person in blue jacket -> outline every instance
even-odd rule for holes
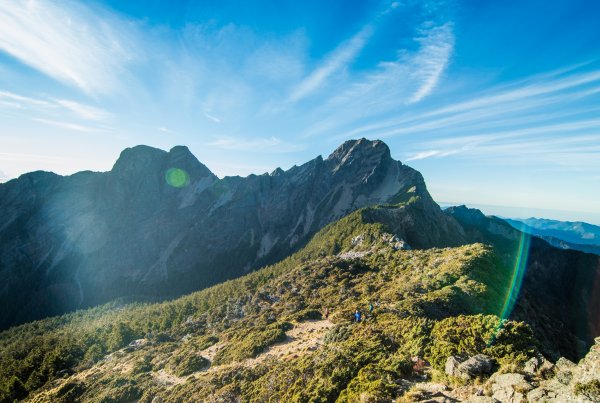
[[[362,318],[362,315],[359,309],[356,309],[356,311],[354,315],[355,319],[356,324],[357,323],[361,322]]]

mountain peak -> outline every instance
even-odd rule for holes
[[[167,153],[163,150],[144,145],[139,145],[124,149],[115,163],[113,167],[113,171],[135,171],[146,168],[153,164],[153,162],[159,161],[165,157]]]
[[[473,224],[484,221],[487,217],[478,209],[470,208],[465,205],[461,205],[457,206],[452,206],[445,209],[446,213],[452,216],[461,218],[461,220],[468,223]]]
[[[169,168],[178,168],[186,170],[192,178],[198,178],[210,176],[216,178],[216,176],[203,164],[196,158],[186,146],[180,145],[172,147],[168,154],[168,162]]]
[[[327,159],[330,160],[336,161],[342,164],[348,163],[357,159],[368,159],[377,157],[381,160],[390,160],[391,156],[389,148],[382,140],[369,140],[365,138],[362,138],[357,140],[348,140],[338,147]]]
[[[146,175],[150,172],[161,172],[170,168],[176,168],[185,170],[192,179],[206,177],[216,177],[211,171],[196,158],[186,146],[178,145],[173,147],[169,152],[156,148],[145,145],[138,145],[122,151],[112,170],[114,172],[125,173],[129,174],[138,173]]]

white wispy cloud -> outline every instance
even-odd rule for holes
[[[49,119],[39,118],[33,118],[32,120],[48,125],[64,129],[81,132],[85,132],[90,133],[95,132],[106,131],[104,130],[100,128],[92,126],[84,125],[67,121],[61,121]]]
[[[576,73],[569,76],[555,79],[548,82],[535,82],[537,77],[531,77],[528,83],[520,85],[516,88],[494,93],[494,89],[490,90],[493,94],[481,96],[471,100],[456,103],[427,113],[424,117],[428,117],[443,114],[454,113],[466,110],[475,109],[527,99],[538,96],[557,92],[577,87],[594,82],[600,81],[600,71],[591,71],[593,72]]]
[[[110,113],[103,109],[84,104],[70,100],[61,99],[53,101],[57,104],[61,106],[83,119],[88,120],[96,121],[100,121],[108,119],[111,115]]]
[[[5,108],[9,108],[15,110],[22,116],[38,122],[66,129],[84,132],[101,131],[106,131],[107,128],[99,124],[108,119],[113,115],[103,109],[71,100],[27,96],[6,91],[0,91],[0,109]],[[74,119],[77,120],[91,122],[92,125],[75,122],[69,122]]]
[[[124,64],[133,59],[135,46],[127,41],[131,36],[130,26],[123,20],[105,10],[82,3],[29,0],[27,1],[0,1],[0,49],[37,70],[65,84],[77,87],[89,94],[103,94],[112,93],[119,85],[119,78],[124,72]]]
[[[11,92],[5,91],[0,91],[0,100],[9,100],[13,102],[21,107],[24,105],[31,105],[43,107],[53,107],[54,105],[50,102],[46,100],[35,98],[25,96]]]
[[[448,64],[453,51],[455,42],[452,23],[447,23],[423,31],[421,36],[416,39],[421,45],[421,50],[412,61],[412,78],[421,84],[416,92],[410,97],[408,103],[415,103],[420,101],[432,92]]]
[[[492,116],[506,116],[513,112],[567,102],[600,93],[600,87],[577,89],[583,86],[600,82],[600,70],[591,72],[575,73],[566,77],[555,78],[549,81],[538,82],[538,77],[531,77],[527,80],[513,84],[516,88],[502,88],[489,90],[484,94],[462,101],[439,108],[401,118],[366,125],[354,129],[348,134],[353,136],[369,134],[378,135],[397,135],[409,133],[413,130],[428,130],[453,127],[457,124],[471,122],[478,120],[487,120]]]
[[[221,123],[221,119],[218,118],[212,115],[205,111],[204,114],[205,117],[212,121],[216,123]]]
[[[160,126],[162,127],[158,127],[158,130],[164,133],[176,135],[179,135],[180,133],[176,131],[171,129],[164,126]]]
[[[304,136],[308,137],[332,130],[345,133],[340,137],[349,137],[349,131],[339,129],[342,125],[351,126],[355,121],[365,118],[369,118],[419,102],[432,93],[449,63],[453,52],[455,40],[452,22],[436,24],[427,21],[419,28],[413,40],[417,46],[416,50],[410,51],[403,49],[398,50],[396,60],[381,62],[373,69],[352,78],[331,93],[334,93],[317,112],[320,116],[313,118],[317,122],[305,131]]]
[[[513,132],[509,131],[487,135],[454,137],[426,142],[421,144],[422,149],[409,155],[405,160],[411,161],[460,155],[460,158],[505,162],[510,160],[513,165],[517,161],[522,164],[545,166],[592,166],[598,169],[598,162],[600,158],[600,121],[594,122],[579,122],[519,130]],[[577,129],[594,128],[599,129],[591,134],[572,135]],[[554,133],[568,133],[566,138],[553,136]]]
[[[373,29],[369,24],[344,43],[343,43],[325,58],[324,62],[313,71],[297,86],[293,90],[290,96],[290,101],[297,101],[313,93],[321,87],[331,75],[347,67],[360,53],[365,46],[370,36],[372,35]]]
[[[224,136],[215,139],[215,140],[207,144],[208,146],[226,150],[245,151],[259,151],[282,153],[294,152],[303,150],[305,146],[298,144],[289,143],[275,137],[264,138],[244,139],[226,136]]]
[[[405,159],[406,162],[411,161],[420,160],[428,158],[436,157],[436,158],[448,156],[459,153],[459,152],[467,149],[466,147],[461,149],[439,150],[433,150],[421,151],[414,154]]]

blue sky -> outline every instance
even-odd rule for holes
[[[346,139],[363,137],[386,140],[394,157],[421,171],[435,200],[482,205],[487,213],[513,211],[512,216],[542,215],[552,218],[600,222],[600,1],[554,1],[254,1],[39,1],[0,2],[0,179],[5,180],[39,168],[67,175],[79,170],[109,170],[123,148],[143,143],[164,149],[183,143],[218,176],[258,174],[280,167],[286,169],[321,154],[325,156]]]

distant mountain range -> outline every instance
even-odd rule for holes
[[[588,253],[594,253],[600,255],[600,226],[593,225],[583,222],[567,222],[540,218],[514,219],[504,218],[508,223],[517,229],[542,238],[555,247],[563,249],[572,249],[582,251]]]

